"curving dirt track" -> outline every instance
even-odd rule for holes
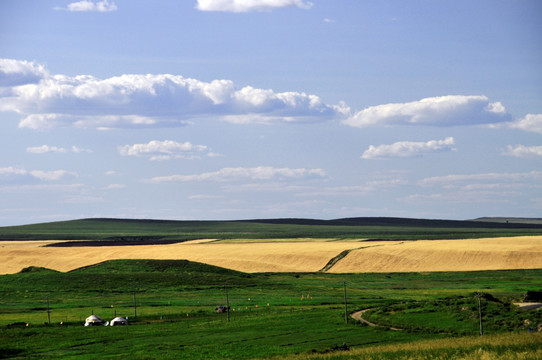
[[[375,309],[373,308],[368,308],[370,309],[366,309],[352,313],[352,314],[349,315],[354,319],[373,327],[384,327],[379,325],[378,325],[367,320],[363,318],[363,314],[368,311]],[[403,329],[392,327],[388,329],[395,331],[402,331]]]

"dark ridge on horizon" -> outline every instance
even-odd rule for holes
[[[194,224],[241,223],[257,223],[291,225],[324,226],[384,226],[447,227],[453,228],[460,227],[475,228],[479,227],[498,228],[542,228],[542,218],[498,217],[480,217],[475,219],[467,220],[430,219],[414,218],[390,217],[348,217],[327,220],[306,218],[279,218],[257,219],[225,220],[176,220],[154,219],[109,218],[87,218],[31,224],[10,226],[4,227],[18,227],[33,226],[66,222],[76,222],[80,221],[89,222],[107,222],[116,223],[120,222],[138,224],[173,224],[190,223]]]
[[[239,222],[247,222],[277,224],[308,225],[356,226],[387,226],[444,227],[449,227],[453,228],[458,227],[476,228],[478,227],[501,228],[542,228],[542,222],[538,222],[538,219],[532,219],[534,222],[528,222],[529,219],[523,218],[525,222],[520,222],[492,221],[493,218],[482,218],[471,220],[456,220],[434,219],[401,218],[399,217],[354,217],[352,218],[343,218],[328,220],[293,218],[262,219],[242,220],[236,220]],[[509,219],[507,218],[498,218],[501,219]]]
[[[542,228],[542,219],[534,218],[492,217],[482,217],[470,220],[425,219],[415,218],[387,217],[349,217],[326,220],[306,218],[280,218],[258,219],[224,220],[176,220],[142,219],[104,218],[93,218],[79,219],[86,221],[116,222],[165,224],[180,223],[231,223],[235,222],[240,223],[258,223],[284,225],[329,226],[400,226],[458,228],[460,227],[473,228],[485,227],[490,228],[515,228],[519,229],[530,228]],[[522,219],[522,221],[514,221],[514,219]]]

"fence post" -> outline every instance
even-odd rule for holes
[[[137,318],[137,310],[136,299],[135,284],[133,284],[133,296],[134,312],[134,317]]]
[[[346,287],[346,282],[343,282],[344,292],[344,296],[345,314],[345,322],[347,325],[348,321],[348,315],[347,304]]]
[[[478,299],[479,317],[479,322],[480,332],[480,336],[483,336],[483,328],[482,317],[481,300],[481,292],[478,292]]]
[[[50,310],[49,295],[47,295],[47,307],[48,321],[49,326],[51,322],[50,317]]]
[[[229,300],[227,286],[226,284],[224,287],[225,288],[226,300],[226,304],[227,318],[227,322],[230,322],[230,315]]]

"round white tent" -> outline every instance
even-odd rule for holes
[[[116,317],[110,322],[110,326],[127,325],[128,325],[128,321],[125,319],[121,317]]]
[[[92,315],[88,317],[87,316],[84,327],[85,326],[90,326],[103,325],[104,323],[104,322],[99,316],[95,315]]]

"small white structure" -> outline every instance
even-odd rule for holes
[[[83,326],[93,326],[104,325],[104,321],[98,316],[93,314],[93,315],[90,316],[86,318],[85,325]]]
[[[127,325],[128,325],[128,321],[125,319],[121,317],[116,317],[110,322],[110,326]]]

